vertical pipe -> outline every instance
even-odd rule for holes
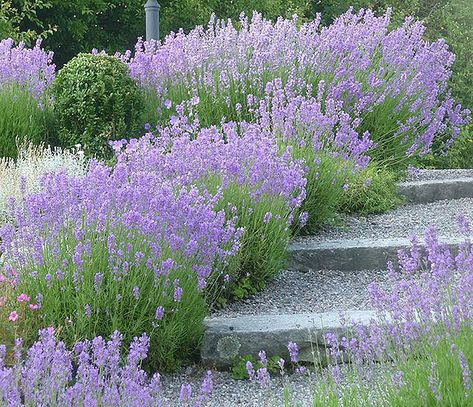
[[[146,41],[155,40],[159,40],[159,14],[160,6],[156,0],[148,0],[144,6],[146,15]]]

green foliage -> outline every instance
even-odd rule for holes
[[[394,208],[402,203],[402,200],[398,194],[397,187],[397,178],[394,174],[387,170],[377,168],[375,164],[370,164],[366,169],[355,172],[351,177],[347,189],[342,197],[339,210],[346,213],[357,213],[362,215],[366,215],[372,213],[382,213]]]
[[[203,320],[208,311],[205,301],[198,288],[197,277],[193,269],[195,260],[189,259],[176,253],[168,246],[163,243],[161,260],[173,257],[180,265],[168,275],[168,282],[161,278],[158,283],[154,272],[146,266],[146,259],[151,256],[151,249],[139,232],[122,227],[108,228],[98,233],[95,224],[84,229],[85,238],[90,244],[90,252],[84,258],[79,287],[74,281],[74,273],[65,271],[63,279],[57,278],[54,270],[64,269],[64,262],[74,266],[74,251],[69,250],[78,243],[74,224],[61,231],[58,247],[45,247],[43,266],[34,268],[38,278],[22,278],[12,299],[23,292],[34,293],[45,293],[42,305],[43,316],[39,320],[34,312],[26,312],[22,337],[30,344],[37,336],[38,329],[53,325],[67,344],[73,346],[78,339],[92,338],[98,335],[106,337],[116,330],[124,335],[124,344],[129,344],[134,337],[146,332],[150,337],[150,350],[147,360],[150,368],[161,371],[173,371],[194,355],[203,332]],[[129,247],[132,259],[139,252],[145,256],[139,261],[126,262],[129,270],[117,279],[117,273],[109,264],[108,238],[113,235],[118,247]],[[184,294],[179,302],[174,300],[174,283],[177,278]],[[165,309],[164,319],[156,321],[156,310],[159,305]],[[102,273],[102,282],[97,286],[96,273]],[[135,287],[139,287],[138,296],[135,292]],[[88,316],[87,307],[91,310]]]
[[[447,168],[473,168],[473,126],[471,123],[469,126],[464,128],[457,137],[448,153],[447,160]]]
[[[6,38],[12,38],[18,41],[24,41],[29,45],[39,38],[45,38],[54,32],[53,27],[44,23],[38,18],[37,13],[41,11],[51,8],[52,4],[50,0],[25,0],[21,1],[11,0],[4,0],[0,5],[0,40]]]
[[[337,213],[344,192],[343,187],[346,182],[351,171],[351,166],[346,161],[327,155],[321,155],[315,152],[312,146],[308,145],[307,147],[294,146],[294,157],[297,159],[304,159],[310,169],[307,175],[306,197],[299,212],[301,213],[308,212],[308,222],[297,232],[301,234],[311,234],[315,233],[323,226],[336,223],[338,218]]]
[[[10,85],[0,89],[0,157],[9,157],[16,158],[18,153],[17,145],[30,142],[35,144],[39,144],[43,143],[48,144],[52,142],[53,116],[50,108],[47,106],[40,107],[37,100],[32,96],[28,90],[16,85]]]
[[[291,233],[287,224],[290,210],[285,199],[272,196],[263,196],[256,200],[252,199],[252,188],[247,185],[242,185],[231,184],[225,190],[216,210],[224,210],[228,219],[232,219],[236,216],[236,226],[245,230],[240,242],[241,248],[236,256],[230,259],[226,270],[229,276],[229,282],[223,284],[226,289],[221,291],[222,283],[221,278],[209,285],[209,304],[216,306],[224,305],[227,299],[241,299],[262,290],[267,282],[280,271],[284,268],[287,258],[287,246]],[[207,180],[205,184],[208,188],[216,190],[222,183],[218,176]]]
[[[293,14],[297,14],[303,17],[308,15],[312,2],[308,0],[236,0],[230,1],[208,0],[164,0],[160,2],[161,6],[162,24],[163,34],[172,31],[177,31],[180,27],[187,31],[198,25],[206,25],[212,13],[218,18],[237,20],[242,12],[251,17],[254,10],[261,12],[266,18],[274,20],[281,16],[290,18]]]
[[[399,370],[403,372],[407,385],[395,390],[393,384],[390,388],[389,397],[391,406],[424,405],[451,406],[468,406],[473,405],[473,390],[468,388],[467,380],[470,380],[471,388],[471,370],[469,378],[467,372],[462,370],[459,358],[459,351],[463,352],[470,370],[473,365],[473,330],[469,328],[464,328],[452,338],[447,338],[442,335],[438,338],[445,338],[435,345],[431,345],[426,338],[422,344],[421,357],[417,358],[404,358],[399,364]]]
[[[473,125],[471,124],[463,128],[453,143],[453,144],[447,153],[439,151],[435,154],[431,154],[421,160],[418,164],[420,167],[435,168],[473,168]]]
[[[59,139],[66,148],[80,143],[88,155],[96,155],[100,157],[110,156],[109,140],[120,139],[130,135],[136,128],[140,120],[140,110],[142,102],[142,92],[134,80],[130,78],[127,65],[115,57],[104,55],[80,54],[60,70],[53,85],[53,92],[55,100],[55,111],[57,115],[59,128]]]
[[[435,30],[435,35],[444,37],[456,56],[451,83],[453,94],[459,102],[469,109],[473,109],[473,8],[473,2],[469,0],[450,0],[446,6],[441,9],[435,25],[431,30]]]
[[[468,382],[471,378],[466,370],[462,370],[459,356],[462,351],[470,370],[473,365],[473,333],[471,327],[466,327],[452,335],[445,336],[446,332],[439,326],[433,328],[432,333],[439,340],[433,341],[431,337],[420,338],[416,343],[416,349],[410,349],[408,355],[399,350],[392,353],[394,360],[392,364],[374,364],[360,369],[355,363],[343,370],[343,386],[339,386],[331,380],[321,380],[314,390],[313,407],[319,407],[331,406],[336,407],[348,407],[355,406],[376,407],[380,405],[393,407],[416,406],[473,406],[473,390],[468,388]],[[374,374],[377,380],[366,380]],[[413,352],[418,352],[414,358]]]
[[[249,360],[252,364],[256,372],[260,368],[264,367],[259,360],[255,357],[251,355],[245,355],[236,360],[231,369],[232,378],[236,380],[248,380],[249,376],[246,368],[246,364]],[[269,358],[266,366],[270,374],[274,374],[279,373],[281,369],[279,365],[280,356],[275,355]]]

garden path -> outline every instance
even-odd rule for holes
[[[386,214],[365,216],[346,216],[342,226],[334,227],[323,231],[316,236],[298,238],[290,246],[290,267],[274,278],[261,293],[217,311],[206,321],[207,330],[202,347],[202,358],[206,365],[228,366],[218,349],[221,338],[236,338],[240,344],[238,351],[240,355],[257,352],[262,349],[277,354],[296,336],[301,349],[302,360],[307,355],[309,346],[314,346],[314,337],[328,330],[343,332],[339,317],[339,311],[356,310],[351,316],[365,322],[372,316],[367,287],[370,282],[375,281],[384,287],[392,284],[387,277],[386,266],[387,260],[395,260],[398,249],[408,248],[410,236],[417,234],[421,243],[426,228],[431,224],[437,229],[442,239],[455,247],[461,240],[456,219],[461,212],[473,220],[473,170],[425,170],[411,176],[400,189],[410,202]],[[320,373],[313,373],[309,376],[291,375],[285,378],[273,378],[270,389],[262,389],[254,382],[233,380],[229,372],[215,372],[215,392],[211,406],[252,406],[281,405],[283,398],[282,390],[285,384],[303,406],[311,406],[311,387],[315,381],[320,380]],[[177,375],[165,377],[168,390],[178,389],[182,382],[200,381],[204,371],[202,366],[194,366]]]

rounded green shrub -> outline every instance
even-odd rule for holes
[[[48,106],[40,106],[32,94],[25,88],[18,85],[9,85],[0,89],[0,157],[7,157],[16,158],[18,154],[18,146],[25,143],[42,144],[52,144],[52,113]]]
[[[124,138],[132,134],[138,124],[143,97],[141,89],[129,74],[128,66],[117,57],[99,54],[79,54],[63,67],[59,72],[53,87],[53,93],[59,129],[59,139],[64,147],[71,147],[80,143],[87,155],[102,158],[109,156],[111,152],[108,141]]]

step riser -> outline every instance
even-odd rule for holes
[[[350,271],[374,269],[385,269],[388,261],[392,261],[395,265],[397,262],[397,255],[399,250],[409,250],[411,246],[410,242],[406,239],[387,239],[383,241],[362,241],[326,242],[318,245],[315,243],[309,246],[298,244],[294,244],[289,247],[289,251],[290,255],[288,269],[306,272],[321,270],[329,270]],[[454,256],[457,252],[462,239],[441,239],[442,242],[447,242]],[[419,245],[423,251],[425,249],[423,245]]]
[[[250,355],[257,357],[260,351],[264,350],[268,357],[278,356],[290,361],[287,346],[289,341],[297,343],[299,350],[299,361],[326,365],[328,349],[325,345],[325,335],[330,332],[334,333],[340,337],[345,336],[350,337],[350,330],[342,324],[338,311],[318,314],[272,315],[244,316],[233,318],[224,318],[208,319],[204,322],[206,328],[201,348],[201,355],[202,361],[205,365],[222,369],[229,369],[239,357]],[[374,311],[346,311],[347,320],[352,320],[367,325],[371,319],[376,319]]]
[[[421,181],[407,182],[400,184],[399,189],[400,194],[406,198],[408,202],[417,204],[426,203],[430,203],[442,200],[450,199],[473,198],[473,178],[461,178],[463,179],[431,181]]]

